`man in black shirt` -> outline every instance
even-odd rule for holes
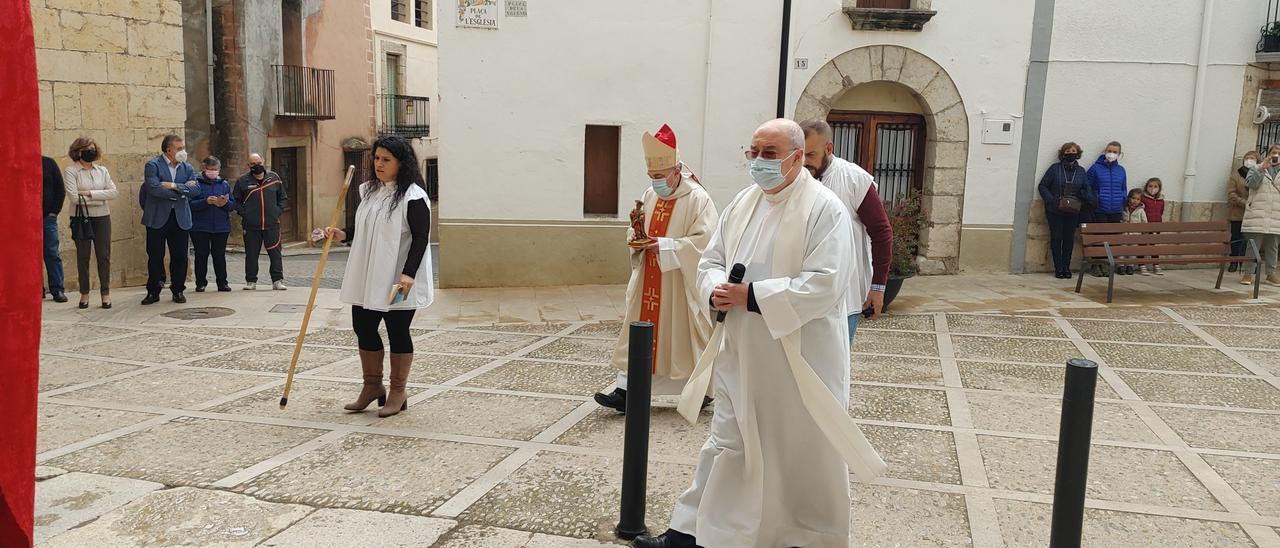
[[[43,254],[47,277],[47,286],[44,290],[45,294],[51,293],[55,302],[64,303],[68,301],[65,294],[63,265],[60,256],[59,234],[57,221],[66,197],[66,191],[61,173],[54,159],[42,155],[43,183]]]

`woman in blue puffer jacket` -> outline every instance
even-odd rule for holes
[[[1126,169],[1117,162],[1123,152],[1120,142],[1112,141],[1105,148],[1103,152],[1087,172],[1090,187],[1097,198],[1097,206],[1092,215],[1091,222],[1100,223],[1118,223],[1123,221],[1128,190]],[[1101,265],[1095,265],[1093,275],[1098,276],[1106,276]]]

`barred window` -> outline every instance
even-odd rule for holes
[[[408,0],[391,0],[391,18],[394,20],[406,23],[410,22],[409,18],[410,14],[408,7]]]
[[[429,30],[433,28],[432,19],[433,13],[431,0],[415,0],[415,23],[417,27]]]

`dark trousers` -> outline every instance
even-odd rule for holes
[[[87,241],[75,241],[79,292],[83,295],[87,295],[90,291],[91,282],[90,271],[90,256],[91,250],[96,257],[100,292],[104,295],[109,294],[111,253],[111,223],[109,215],[99,217],[90,217],[89,221],[94,233],[94,239]]]
[[[166,246],[170,255],[168,272],[171,292],[175,295],[184,292],[188,265],[188,231],[181,229],[177,222],[175,213],[171,212],[168,220],[164,226],[158,229],[147,227],[147,235],[146,246],[148,258],[148,279],[146,287],[149,295],[160,295],[160,284],[165,275],[164,262]]]
[[[1242,221],[1230,221],[1231,235],[1231,256],[1241,256],[1245,255],[1247,247],[1247,241],[1242,232]],[[1238,266],[1242,263],[1232,263]]]
[[[245,228],[243,233],[246,255],[245,278],[247,282],[256,283],[258,279],[259,266],[258,259],[261,248],[265,245],[269,260],[269,272],[272,282],[284,280],[282,253],[280,239],[280,228],[276,226],[264,230]]]
[[[1055,211],[1046,210],[1046,217],[1048,221],[1050,233],[1050,248],[1055,272],[1071,272],[1071,262],[1075,244],[1075,234],[1079,221],[1079,214],[1062,214]]]
[[[1094,212],[1092,216],[1092,222],[1099,223],[1119,223],[1123,222],[1123,213],[1112,213]]]
[[[416,310],[395,310],[384,312],[369,310],[359,306],[352,306],[352,315],[353,329],[357,336],[359,349],[366,351],[383,351],[383,344],[379,331],[379,324],[385,321],[392,353],[412,353],[414,349],[412,338],[409,327]]]
[[[196,288],[202,288],[208,286],[207,271],[209,258],[212,256],[216,284],[219,288],[228,286],[228,280],[225,253],[229,233],[213,233],[192,231],[190,235],[195,253],[194,275]]]
[[[47,287],[52,293],[56,294],[65,292],[63,263],[60,257],[60,246],[58,228],[57,215],[46,215],[43,220],[43,258],[47,276]]]

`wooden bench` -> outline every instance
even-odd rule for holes
[[[1096,264],[1107,266],[1109,274],[1106,303],[1112,302],[1116,267],[1120,265],[1155,265],[1219,264],[1220,268],[1215,289],[1220,289],[1225,270],[1230,263],[1251,263],[1255,264],[1253,298],[1258,299],[1261,276],[1261,262],[1258,251],[1252,240],[1248,240],[1246,256],[1231,256],[1231,238],[1229,222],[1190,222],[1185,223],[1086,223],[1080,225],[1083,245],[1083,259],[1075,292],[1080,293],[1086,273]]]

